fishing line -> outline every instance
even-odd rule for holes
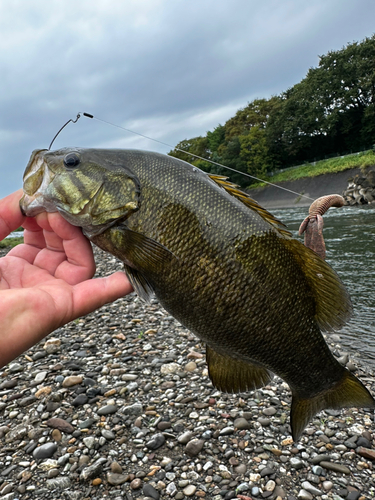
[[[258,181],[275,187],[291,193],[304,198],[314,201],[314,199],[302,194],[289,189],[251,175],[247,173],[240,171],[217,162],[200,156],[195,154],[173,146],[169,144],[154,138],[148,136],[143,134],[107,121],[85,112],[79,112],[75,120],[71,119],[67,122],[61,128],[55,136],[52,141],[49,148],[50,149],[54,141],[59,134],[65,127],[69,122],[76,123],[81,115],[91,118],[111,126],[118,128],[122,130],[155,142],[186,154],[210,163],[217,166],[224,168]]]

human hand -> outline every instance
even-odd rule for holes
[[[95,264],[91,244],[83,235],[80,228],[71,225],[57,213],[42,213],[33,218],[23,217],[19,207],[19,200],[22,195],[22,189],[0,200],[0,241],[20,226],[24,227],[24,243],[15,247],[4,257],[0,259],[0,367],[9,362],[57,328],[108,303],[131,292],[132,288],[124,273],[118,272],[104,278],[91,279],[95,272]]]

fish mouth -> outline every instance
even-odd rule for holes
[[[24,193],[19,203],[21,212],[24,216],[30,217],[34,217],[39,214],[46,211],[49,212],[58,212],[57,208],[52,203],[48,203],[42,196],[37,194],[31,195]]]

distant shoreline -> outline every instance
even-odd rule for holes
[[[353,168],[341,172],[325,174],[314,177],[307,177],[292,181],[280,182],[276,184],[285,188],[304,195],[312,199],[312,201],[302,196],[298,196],[282,189],[268,185],[264,187],[253,189],[247,189],[246,192],[262,206],[267,209],[271,209],[288,208],[310,206],[313,200],[321,196],[331,194],[341,194],[346,189],[349,178],[353,177],[361,172],[361,168]]]

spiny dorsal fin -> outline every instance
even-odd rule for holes
[[[287,230],[285,225],[277,219],[270,213],[244,192],[239,189],[237,185],[230,182],[227,177],[218,175],[213,175],[209,174],[208,176],[216,183],[230,194],[236,198],[249,208],[259,214],[266,222],[270,224],[282,235],[287,237],[291,237],[291,233]]]

